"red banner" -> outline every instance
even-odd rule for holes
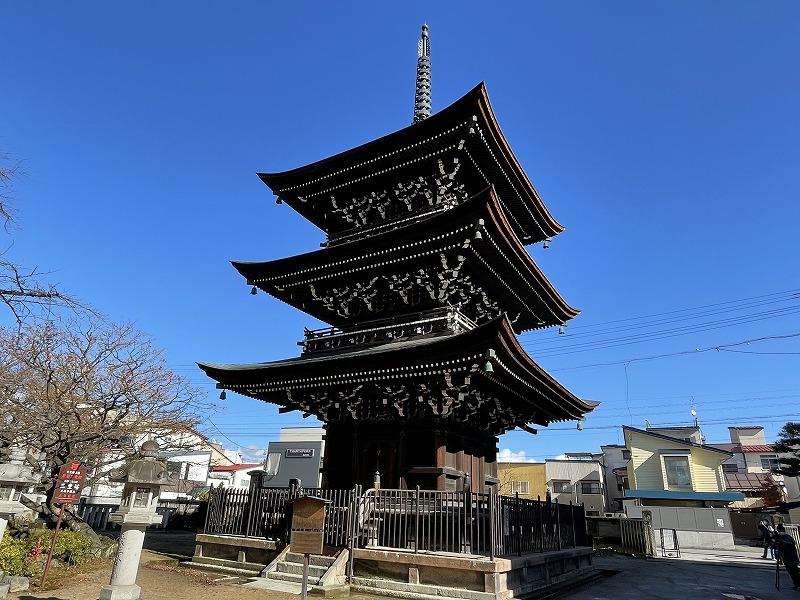
[[[78,501],[81,495],[81,491],[85,483],[87,471],[86,467],[78,462],[72,462],[64,465],[60,468],[53,498],[54,502],[60,504],[73,504]]]

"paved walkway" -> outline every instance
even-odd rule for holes
[[[680,558],[672,557],[644,560],[609,554],[595,556],[594,564],[597,569],[616,571],[620,573],[558,597],[573,600],[605,600],[650,599],[661,600],[772,600],[792,598],[800,598],[800,592],[793,591],[791,580],[782,567],[780,573],[780,592],[775,587],[775,561],[761,559],[762,549],[737,545],[736,550],[681,550]]]

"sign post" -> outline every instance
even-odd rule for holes
[[[291,551],[304,554],[302,589],[301,587],[301,600],[307,600],[307,591],[310,554],[321,554],[323,550],[325,518],[327,500],[316,497],[305,496],[295,499],[292,503],[292,518],[290,544]]]
[[[64,510],[66,504],[74,504],[80,497],[82,489],[85,483],[87,471],[86,467],[79,462],[71,462],[63,465],[60,469],[55,486],[52,502],[60,505],[59,513],[48,556],[45,566],[40,586],[44,586],[51,562],[57,538],[62,521]]]

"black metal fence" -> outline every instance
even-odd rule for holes
[[[358,487],[352,490],[337,490],[286,488],[265,488],[254,491],[234,489],[211,489],[205,533],[264,538],[289,543],[290,501],[300,495],[317,496],[328,500],[325,534],[325,544],[339,547],[377,547],[419,552],[442,552],[494,556],[542,552],[587,545],[585,514],[582,506],[479,493],[414,490],[367,490],[363,495]]]
[[[325,544],[342,547],[347,546],[352,527],[350,520],[351,508],[355,501],[357,490],[328,490],[312,488],[263,488],[252,491],[246,489],[230,488],[212,489],[209,493],[205,533],[264,538],[288,543],[290,528],[291,507],[290,502],[301,495],[321,497],[328,501],[325,529]]]
[[[91,502],[82,497],[75,511],[78,516],[96,531],[106,531],[118,529],[118,525],[109,520],[110,515],[119,508],[119,502]],[[167,529],[177,522],[185,522],[186,518],[195,516],[202,505],[202,501],[190,499],[173,499],[169,500],[160,500],[157,507],[157,514],[162,515],[162,520],[152,526],[157,529]]]

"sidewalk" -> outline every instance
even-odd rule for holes
[[[792,591],[792,583],[784,568],[780,570],[780,592],[775,587],[776,562],[770,559],[761,559],[762,549],[738,545],[735,550],[701,550],[695,549],[681,550],[680,557],[657,558],[645,560],[610,554],[596,555],[593,561],[596,569],[620,572],[571,593],[566,593],[558,597],[574,600],[639,600],[643,599],[668,600],[680,599],[703,600],[773,600],[791,598],[800,598],[800,592]]]

